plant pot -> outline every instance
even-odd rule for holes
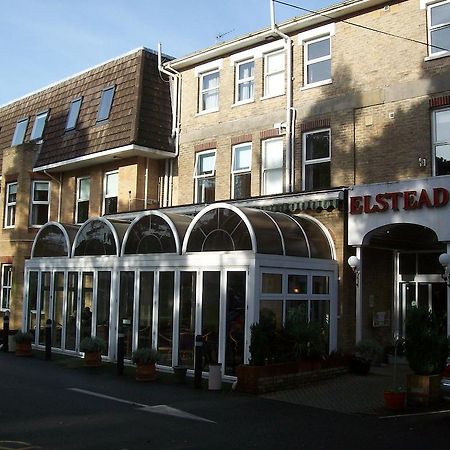
[[[148,363],[144,364],[138,363],[136,364],[136,368],[135,379],[138,381],[144,381],[142,382],[150,381],[154,381],[156,378],[156,368],[155,363]]]
[[[98,367],[102,365],[101,353],[99,352],[85,352],[84,361],[85,361],[85,365],[89,367]]]
[[[440,386],[441,375],[425,375],[409,374],[407,377],[407,400],[409,405],[427,405],[439,401],[441,395]]]
[[[369,373],[371,365],[371,361],[368,360],[364,358],[356,356],[352,356],[352,357],[349,362],[349,368],[352,373],[360,375],[366,375]]]
[[[406,409],[406,397],[407,399],[406,391],[384,391],[384,400],[385,408],[389,410],[400,411]]]
[[[16,343],[16,348],[15,352],[16,356],[23,357],[28,357],[32,356],[32,349],[31,342],[19,342],[21,343]]]
[[[185,366],[174,366],[173,368],[174,374],[174,378],[177,384],[182,384],[186,383],[186,379],[187,367]]]

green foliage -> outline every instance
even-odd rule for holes
[[[405,336],[405,344],[406,354],[410,367],[416,374],[423,375],[429,375],[441,373],[445,366],[449,350],[449,342],[444,329],[437,316],[426,308],[410,308],[407,313]]]
[[[80,345],[80,351],[85,353],[96,352],[100,353],[104,352],[106,348],[106,344],[104,340],[100,337],[86,337],[81,340]]]
[[[13,339],[15,342],[20,344],[23,343],[31,343],[33,339],[32,335],[29,333],[20,331],[15,334],[14,333]]]
[[[155,364],[158,360],[160,355],[159,354],[157,350],[153,348],[144,347],[136,350],[132,353],[132,359],[133,363],[138,364],[136,363],[143,364]]]
[[[368,361],[373,361],[382,356],[383,349],[379,343],[371,339],[361,339],[356,345],[355,352],[357,356],[365,359]]]

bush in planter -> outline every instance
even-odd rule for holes
[[[19,331],[15,334],[14,333],[13,339],[16,344],[27,344],[28,342],[30,345],[33,339],[31,333]]]
[[[154,364],[158,361],[159,357],[159,354],[157,350],[153,348],[143,347],[145,348],[140,348],[136,350],[132,353],[132,359],[133,363],[138,364]]]
[[[355,351],[354,355],[351,358],[349,363],[351,372],[362,375],[366,375],[370,370],[371,365],[373,361],[378,359],[381,355],[383,350],[381,346],[375,341],[371,339],[363,339],[356,344]]]
[[[106,344],[104,340],[100,337],[95,337],[91,336],[93,337],[86,337],[81,340],[80,345],[80,351],[86,353],[101,353],[105,351],[106,349]]]

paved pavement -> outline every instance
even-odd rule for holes
[[[392,388],[394,383],[394,368],[391,364],[379,367],[372,367],[367,377],[348,373],[335,378],[306,385],[293,389],[264,394],[264,398],[340,412],[354,414],[385,414],[383,395],[385,389]],[[406,386],[406,375],[411,371],[407,365],[397,365],[397,386]]]

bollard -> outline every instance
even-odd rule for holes
[[[51,319],[47,319],[45,329],[45,360],[49,361],[50,359],[51,361],[52,353],[51,355],[52,349],[52,321]]]
[[[8,352],[9,350],[9,341],[8,343],[9,335],[9,313],[7,310],[4,315],[3,335],[2,337],[3,341],[3,346],[2,348],[4,352]]]
[[[202,335],[196,335],[195,340],[195,352],[194,375],[194,388],[202,388],[202,370],[203,348],[203,340]]]
[[[124,372],[124,343],[125,345],[124,338],[124,334],[122,330],[119,330],[118,336],[117,347],[117,374],[118,376],[122,376]]]

